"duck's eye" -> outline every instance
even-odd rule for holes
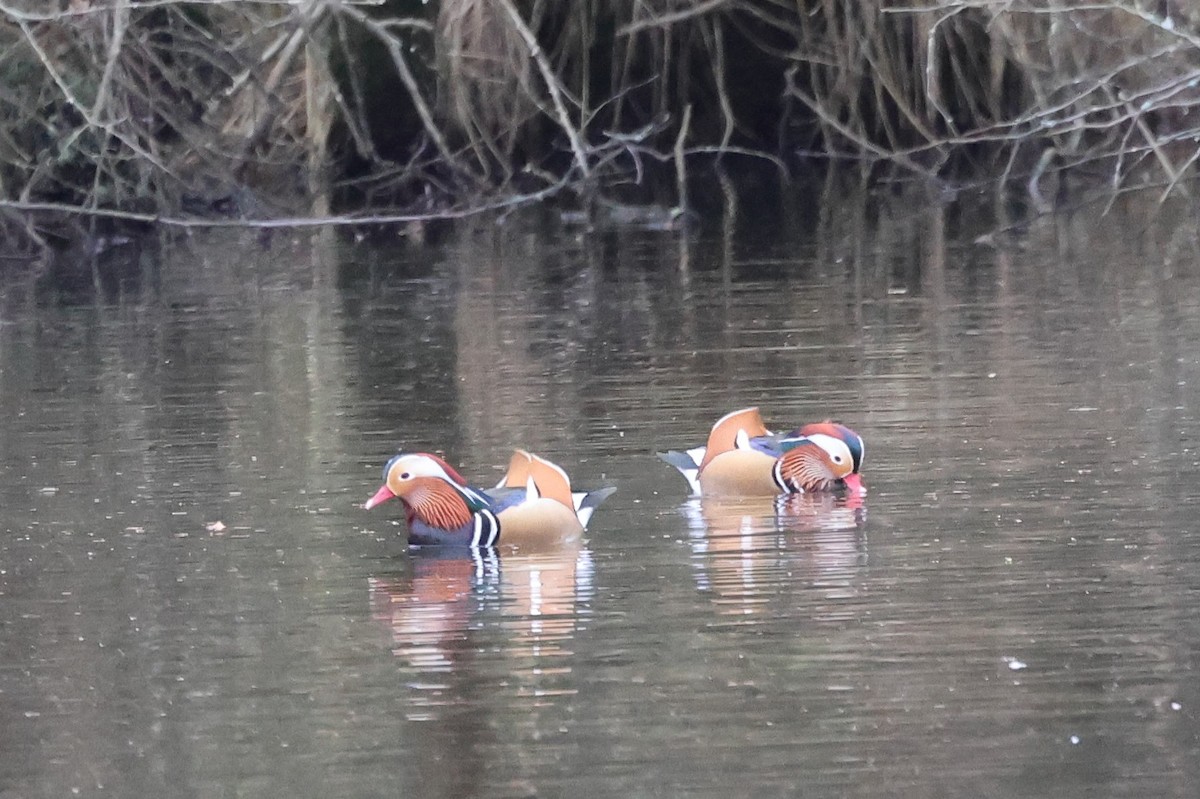
[[[838,455],[834,455],[832,458],[833,462],[840,465],[843,461],[843,460],[842,456]]]
[[[400,480],[405,480],[410,479],[411,475],[409,472],[403,472],[400,476]]]

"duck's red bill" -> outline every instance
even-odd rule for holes
[[[385,484],[365,503],[364,508],[368,510],[396,496]]]
[[[866,487],[863,485],[861,475],[857,473],[852,473],[843,478],[843,480],[850,495],[855,496],[861,496],[866,494]]]

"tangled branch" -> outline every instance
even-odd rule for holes
[[[337,215],[336,220],[426,217],[571,192],[587,199],[658,181],[682,203],[703,162],[750,155],[786,168],[802,156],[887,164],[938,178],[964,168],[1036,184],[1052,169],[1098,172],[1111,189],[1158,175],[1168,192],[1187,191],[1200,156],[1200,7],[1174,0],[932,0],[899,6],[878,0],[615,0],[611,2],[548,3],[535,0],[445,0],[405,15],[378,0],[0,0],[0,216],[50,208],[127,221],[302,219],[330,203],[367,212]]]

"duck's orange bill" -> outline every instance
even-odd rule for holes
[[[857,473],[851,473],[842,478],[848,491],[851,496],[861,496],[866,494],[866,487],[863,485],[861,475]]]
[[[396,496],[385,484],[364,504],[364,509],[368,510]]]

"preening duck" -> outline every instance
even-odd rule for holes
[[[669,451],[658,456],[683,473],[695,495],[756,496],[825,491],[842,487],[860,495],[863,491],[860,473],[866,448],[860,435],[843,425],[831,421],[809,424],[788,433],[776,434],[767,429],[756,406],[729,413],[714,424],[705,446],[682,451]]]

